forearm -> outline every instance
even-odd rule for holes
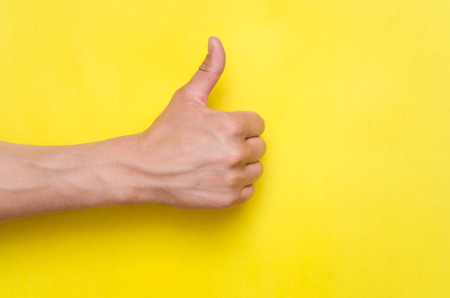
[[[0,142],[0,220],[64,210],[139,203],[158,203],[180,208],[223,209],[248,200],[254,193],[254,182],[261,176],[263,169],[260,161],[266,150],[265,142],[260,136],[264,130],[264,121],[257,113],[244,111],[224,112],[209,109],[206,105],[209,93],[217,82],[225,66],[225,53],[221,42],[216,38],[209,38],[208,54],[199,69],[187,84],[177,90],[166,108],[147,130],[139,134],[88,144],[57,147],[27,146]]]
[[[0,221],[8,219],[64,210],[98,207],[102,206],[127,204],[133,202],[134,191],[127,182],[125,178],[130,165],[123,164],[121,160],[125,153],[127,147],[132,147],[132,137],[124,137],[93,143],[70,146],[35,146],[23,145],[0,142]]]

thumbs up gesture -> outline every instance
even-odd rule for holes
[[[143,175],[140,179],[135,180],[139,202],[155,202],[181,208],[195,208],[218,209],[225,208],[245,201],[253,195],[254,191],[253,183],[261,176],[263,169],[260,159],[265,154],[266,146],[264,141],[260,136],[264,130],[264,121],[257,113],[245,111],[223,112],[207,108],[208,96],[220,77],[225,67],[225,51],[219,38],[209,38],[208,53],[204,61],[188,83],[176,91],[168,105],[147,130],[139,135],[140,151],[135,154],[139,161],[139,167]]]
[[[219,39],[210,37],[207,57],[188,83],[176,91],[168,105],[148,129],[141,133],[90,143],[67,146],[29,146],[0,142],[0,220],[8,219],[64,210],[105,206],[147,203],[164,204],[180,208],[222,209],[248,200],[255,193],[253,184],[261,175],[263,170],[260,158],[265,154],[266,146],[260,135],[264,130],[264,121],[257,113],[243,111],[223,112],[207,108],[208,96],[219,79],[225,67],[225,52]]]

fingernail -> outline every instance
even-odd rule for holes
[[[208,40],[208,53],[211,54],[213,50],[214,45],[213,44],[211,36]]]

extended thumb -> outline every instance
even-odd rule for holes
[[[192,90],[195,94],[199,96],[203,103],[206,104],[208,96],[218,81],[224,69],[225,65],[226,58],[224,49],[222,44],[220,40],[216,37],[210,37],[208,41],[208,54],[199,68],[191,79],[186,85],[187,88]]]

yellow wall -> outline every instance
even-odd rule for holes
[[[450,4],[448,0],[412,1],[401,0],[207,1],[27,1],[1,0],[0,5],[0,140],[20,143],[57,145],[89,142],[143,131],[166,105],[174,91],[189,79],[206,54],[207,39],[211,34],[221,38],[227,52],[227,69],[210,99],[210,108],[225,110],[256,110],[265,118],[268,149],[264,162],[265,173],[251,202],[225,211],[185,211],[162,206],[113,207],[55,214],[0,224],[0,297],[147,297],[450,297]]]

